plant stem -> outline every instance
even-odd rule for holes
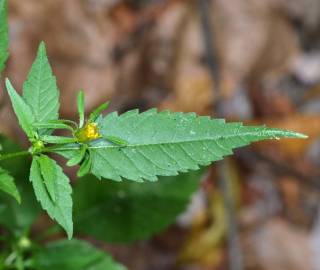
[[[0,161],[13,158],[21,156],[25,156],[30,154],[30,152],[26,150],[24,151],[23,151],[12,153],[1,155],[0,156]]]

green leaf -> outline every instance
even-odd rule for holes
[[[0,190],[1,190],[7,193],[15,198],[18,203],[21,203],[21,199],[20,194],[14,182],[14,180],[12,176],[8,174],[8,172],[1,168],[0,169]]]
[[[103,111],[107,109],[109,106],[110,102],[107,102],[101,105],[90,114],[89,118],[89,122],[95,122]]]
[[[112,179],[118,181],[125,178],[136,181],[156,181],[158,176],[169,176],[176,175],[180,172],[199,169],[199,165],[204,166],[208,165],[214,161],[220,160],[225,156],[232,154],[232,149],[247,145],[252,142],[268,139],[277,139],[282,137],[305,138],[303,134],[278,129],[274,129],[263,126],[259,127],[253,126],[244,126],[240,123],[227,123],[221,119],[214,119],[204,116],[199,117],[194,113],[173,113],[166,111],[158,113],[154,109],[140,114],[135,109],[119,116],[114,112],[98,121],[99,131],[103,137],[114,136],[128,142],[126,146],[116,145],[104,139],[99,139],[88,143],[92,159],[91,173],[100,178]],[[65,154],[61,153],[66,156],[71,154],[71,146]],[[76,147],[75,151],[79,151]]]
[[[8,31],[7,12],[7,1],[5,0],[0,0],[0,74],[3,69],[4,69],[6,60],[7,60],[9,54],[8,51],[9,42],[8,35]]]
[[[35,131],[33,127],[34,117],[34,116],[30,108],[16,91],[8,79],[6,79],[6,87],[11,100],[12,105],[19,122],[20,125],[28,137],[29,138],[33,138],[35,134]]]
[[[84,124],[85,112],[84,114],[85,106],[84,95],[84,91],[82,90],[78,93],[77,100],[77,104],[79,116],[79,127],[81,128]]]
[[[37,199],[41,204],[42,208],[45,209],[51,218],[56,220],[66,231],[69,239],[71,238],[73,233],[72,212],[72,200],[71,196],[72,190],[69,181],[68,177],[64,174],[60,166],[53,160],[48,158],[46,166],[50,166],[50,169],[55,176],[55,185],[54,190],[56,202],[53,201],[48,193],[43,175],[48,172],[40,170],[44,167],[41,167],[40,162],[41,157],[35,156],[32,162],[30,174],[30,181],[32,182],[35,194]]]
[[[78,164],[84,159],[86,152],[87,148],[86,145],[82,145],[80,149],[80,151],[75,152],[75,156],[74,156],[67,162],[67,166],[74,166]]]
[[[0,193],[0,206],[3,210],[0,215],[0,224],[5,226],[8,230],[16,232],[17,231],[21,233],[31,226],[40,213],[40,208],[36,200],[33,192],[32,187],[28,181],[30,166],[30,160],[26,157],[16,157],[14,161],[10,160],[5,160],[1,161],[1,167],[5,169],[6,171],[10,171],[15,180],[21,195],[22,200],[21,204],[17,204],[15,200],[8,196]],[[23,150],[20,147],[10,140],[1,136],[0,137],[0,142],[3,148],[3,154],[9,153],[16,152]]]
[[[38,250],[35,254],[32,265],[34,269],[39,270],[44,270],[42,269],[51,270],[112,270],[125,270],[125,267],[117,263],[112,259],[110,255],[95,248],[89,244],[83,241],[77,240],[65,241],[67,240],[61,240],[54,242],[50,243],[44,248]]]
[[[56,202],[57,184],[57,178],[58,176],[56,172],[56,168],[54,163],[53,163],[51,159],[44,155],[40,155],[38,159],[39,164],[41,173],[44,181],[45,186],[49,195],[54,203]]]
[[[58,119],[59,101],[59,94],[58,89],[56,84],[56,80],[52,73],[52,70],[47,57],[46,52],[45,44],[41,42],[35,61],[32,66],[26,81],[23,86],[23,97],[27,104],[30,106],[35,118],[35,122],[40,123],[45,123],[51,120]],[[43,130],[40,134],[48,134],[52,131],[48,130],[47,131]]]
[[[88,176],[76,182],[74,189],[74,206],[75,204],[74,217],[75,230],[76,232],[109,242],[131,242],[137,240],[147,239],[152,235],[161,231],[174,222],[177,216],[185,209],[189,202],[191,195],[198,189],[203,170],[198,171],[171,177],[164,177],[160,179],[161,181],[149,183],[137,183],[129,181],[115,182],[100,181],[92,176]]]

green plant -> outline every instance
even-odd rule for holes
[[[87,244],[76,240],[52,243],[43,250],[33,246],[27,237],[31,225],[40,212],[30,192],[30,185],[20,180],[17,187],[9,171],[15,176],[17,169],[13,169],[8,160],[12,158],[20,159],[19,164],[29,164],[25,156],[31,155],[32,159],[29,176],[36,198],[48,215],[62,226],[71,240],[73,233],[73,211],[72,190],[69,179],[63,170],[49,154],[58,154],[67,159],[67,166],[79,166],[78,176],[83,177],[89,174],[95,175],[101,181],[84,179],[75,187],[75,226],[77,231],[91,234],[107,241],[131,241],[148,237],[153,233],[168,225],[185,206],[191,194],[197,187],[200,177],[200,173],[176,175],[200,168],[231,154],[233,149],[256,141],[286,137],[297,138],[306,138],[303,134],[260,126],[244,126],[240,123],[227,123],[221,119],[213,119],[191,113],[173,113],[168,111],[158,112],[154,109],[141,113],[137,109],[119,115],[115,112],[104,116],[103,112],[108,108],[108,102],[101,105],[85,118],[84,92],[80,90],[77,101],[79,116],[79,123],[59,118],[59,91],[47,57],[45,45],[41,43],[35,60],[24,84],[22,97],[18,94],[7,78],[6,87],[15,113],[21,127],[30,141],[30,149],[11,153],[12,148],[16,148],[13,144],[2,138],[3,150],[0,157],[0,189],[12,196],[18,203],[22,202],[21,208],[5,197],[0,212],[7,213],[0,218],[0,222],[12,232],[14,251],[6,255],[2,262],[4,268],[13,265],[19,269],[31,267],[37,269],[83,269],[94,262],[96,269],[123,269],[108,257]],[[0,71],[2,71],[8,55],[8,41],[6,11],[6,0],[0,0]],[[151,217],[148,226],[143,227],[140,219],[147,215]],[[33,250],[34,256],[28,260],[24,260],[25,250]],[[138,184],[142,182],[156,182],[159,175],[168,177],[152,185]],[[54,134],[57,129],[63,130],[70,135],[60,136]],[[96,219],[97,211],[106,213],[100,221]],[[19,170],[24,173],[21,177],[25,180],[28,168],[24,167]],[[159,211],[160,216],[152,215],[151,211]],[[64,253],[68,254],[67,259],[60,259]],[[124,179],[139,183],[121,182]],[[128,229],[128,222],[133,225]],[[89,210],[94,205],[94,211]]]

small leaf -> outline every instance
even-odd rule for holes
[[[68,177],[64,174],[60,166],[53,160],[48,158],[51,164],[52,170],[55,170],[56,179],[55,180],[56,185],[54,190],[55,194],[56,202],[54,203],[51,198],[47,190],[43,176],[47,172],[41,172],[39,157],[35,156],[33,159],[30,172],[30,180],[32,183],[37,200],[41,203],[42,208],[46,210],[48,214],[51,218],[56,220],[66,231],[69,239],[71,239],[73,233],[72,212],[72,200],[71,196],[72,190],[69,181]]]
[[[87,147],[85,144],[81,146],[80,151],[78,151],[76,152],[74,157],[70,159],[67,163],[67,166],[74,166],[80,163],[84,158],[86,153]]]
[[[30,106],[34,116],[36,123],[48,122],[49,120],[53,120],[58,119],[59,101],[59,92],[56,84],[56,80],[52,73],[52,70],[47,57],[46,52],[45,44],[41,41],[36,58],[33,64],[29,73],[26,81],[23,86],[23,97],[26,103]],[[51,130],[42,130],[40,134],[50,134]]]
[[[125,270],[126,268],[119,264],[115,262],[110,255],[97,249],[89,244],[83,241],[77,240],[72,240],[68,241],[64,240],[59,240],[61,241],[52,242],[48,244],[45,248],[42,248],[36,251],[34,257],[32,261],[32,269],[41,270],[88,270]]]
[[[82,89],[78,94],[77,100],[77,104],[79,116],[79,127],[81,128],[84,124],[84,117],[85,117],[84,113],[85,107],[84,96],[84,92]]]
[[[83,163],[81,164],[80,168],[77,173],[78,178],[79,177],[83,177],[84,175],[88,174],[91,168],[92,160],[91,161],[91,156],[88,154],[87,154],[84,159]]]
[[[74,138],[68,137],[57,136],[49,135],[45,135],[41,137],[41,140],[47,143],[58,144],[63,144],[72,143],[78,141]]]
[[[113,182],[100,181],[93,176],[87,176],[77,181],[74,190],[74,221],[75,231],[110,243],[120,243],[146,239],[150,238],[154,234],[160,232],[174,222],[178,215],[184,211],[188,204],[193,193],[197,191],[203,175],[203,170],[198,171],[171,177],[161,177],[158,182],[135,183],[131,181]]]
[[[6,87],[11,100],[12,105],[19,122],[20,125],[28,137],[29,138],[33,138],[35,134],[35,131],[33,127],[34,120],[34,116],[30,108],[21,97],[15,90],[12,85],[8,79],[6,79]]]
[[[89,122],[95,122],[102,112],[108,108],[110,103],[109,101],[101,105],[90,114],[89,118]]]
[[[13,177],[8,174],[8,172],[1,168],[0,169],[0,190],[1,190],[7,193],[16,199],[16,200],[20,205],[21,201],[21,198],[18,190],[14,182],[14,181]]]
[[[7,1],[5,0],[0,0],[0,74],[5,67],[5,63],[7,59],[9,54],[8,51],[9,40],[8,35],[8,31],[7,12]]]
[[[56,196],[57,190],[56,183],[57,179],[56,168],[53,163],[51,159],[44,155],[40,155],[38,159],[39,164],[42,176],[44,180],[44,183],[49,194],[53,202],[56,202]]]

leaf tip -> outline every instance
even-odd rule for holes
[[[10,81],[8,77],[7,79],[6,77],[5,82],[7,88],[13,85],[11,83]]]
[[[46,52],[46,46],[44,41],[41,41],[39,45],[39,50],[38,48],[39,52],[45,51],[43,52]]]

